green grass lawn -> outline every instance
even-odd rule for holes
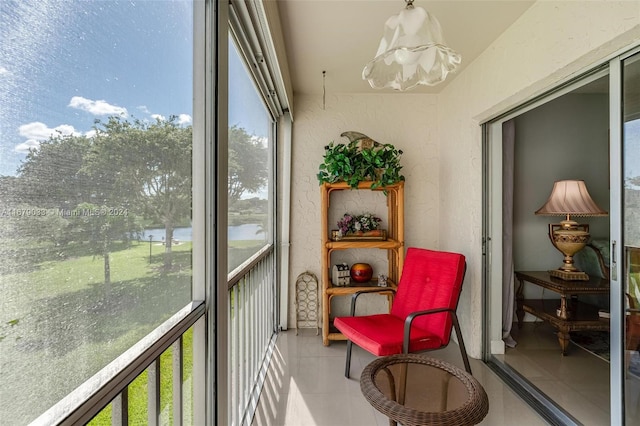
[[[42,246],[11,248],[15,262],[3,262],[14,269],[0,269],[0,355],[3,385],[0,389],[0,401],[12,400],[12,404],[0,404],[0,418],[11,418],[17,424],[27,424],[77,387],[191,301],[191,241],[172,246],[172,269],[164,269],[164,246],[158,243],[135,242],[128,246],[124,245],[110,254],[111,283],[105,283],[103,256],[92,256],[84,246],[65,247],[64,252]],[[146,424],[147,397],[145,372],[130,385],[129,405],[131,424]],[[163,416],[170,420],[173,412],[171,405],[171,348],[161,358],[161,396]],[[262,241],[231,241],[229,248],[230,263],[240,263],[264,245]],[[191,337],[189,333],[185,339],[185,380],[191,380]],[[98,425],[110,423],[110,407],[91,423]],[[40,256],[30,252],[45,253]]]
[[[12,418],[19,424],[28,423],[62,398],[191,301],[191,242],[186,242],[173,247],[173,267],[167,272],[163,267],[163,245],[151,246],[151,264],[149,260],[149,244],[135,243],[131,246],[111,253],[111,284],[104,284],[104,258],[90,255],[68,257],[57,261],[48,260],[39,264],[31,264],[14,271],[0,271],[0,289],[3,295],[0,323],[0,358],[2,362],[2,380],[4,384],[0,389],[0,401],[12,400],[12,404],[0,404],[0,418]]]
[[[160,356],[160,388],[161,424],[173,424],[173,385],[172,348],[170,348]],[[148,424],[148,395],[147,391],[148,375],[146,371],[132,382],[128,389],[129,417],[129,424],[138,425]],[[183,352],[184,356],[183,373],[183,411],[188,418],[192,410],[192,369],[193,365],[192,328],[183,335]],[[110,404],[88,423],[89,426],[111,426],[112,406]]]

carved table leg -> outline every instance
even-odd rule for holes
[[[567,351],[569,344],[570,340],[570,336],[568,331],[564,329],[560,329],[557,334],[558,339],[561,349],[563,357],[567,355]]]
[[[522,327],[525,311],[524,313],[523,306],[523,286],[524,282],[523,279],[518,279],[519,285],[516,294],[516,312],[518,323],[518,328],[521,329]]]
[[[560,309],[558,315],[558,317],[564,320],[568,320],[571,316],[571,306],[570,302],[567,301],[567,296],[565,295],[561,295],[561,304]]]

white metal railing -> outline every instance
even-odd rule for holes
[[[195,424],[192,415],[202,419],[204,407],[190,406],[192,392],[205,392],[199,385],[187,390],[183,378],[184,364],[183,335],[193,325],[204,331],[205,302],[193,302],[181,310],[134,346],[65,398],[34,421],[31,425],[73,425],[86,424],[111,402],[111,423],[115,426],[130,424],[128,403],[129,386],[141,373],[147,372],[147,425],[166,424],[166,408],[160,406],[160,357],[167,349],[172,348],[172,416],[174,425]],[[274,348],[277,328],[276,259],[273,244],[264,248],[233,272],[228,280],[229,344],[229,425],[250,425],[255,412]]]
[[[173,425],[190,424],[191,413],[182,410],[192,392],[200,392],[204,389],[190,389],[185,393],[182,373],[184,366],[184,358],[182,337],[194,324],[204,322],[205,305],[202,301],[190,303],[82,385],[35,420],[31,425],[85,425],[111,402],[112,406],[111,424],[115,425],[129,425],[128,411],[128,393],[129,385],[146,370],[148,374],[148,418],[146,424],[155,425],[160,423],[162,407],[160,405],[160,357],[168,348],[172,347],[173,381],[172,389]],[[194,410],[203,410],[205,407],[193,407]]]
[[[229,341],[230,386],[229,403],[230,425],[250,425],[257,406],[259,395],[265,379],[267,369],[273,349],[277,329],[276,300],[276,286],[275,254],[272,244],[264,248],[232,273],[228,283]]]

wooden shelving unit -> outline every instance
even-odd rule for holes
[[[388,284],[391,288],[395,288],[402,272],[404,260],[404,182],[381,188],[371,189],[371,182],[361,182],[356,190],[385,191],[388,214],[387,218],[388,226],[386,240],[337,241],[331,240],[331,230],[328,222],[331,197],[332,192],[354,190],[345,181],[336,183],[322,183],[321,189],[322,229],[322,321],[323,344],[328,347],[331,340],[345,340],[344,336],[336,330],[332,329],[331,312],[331,299],[335,296],[347,296],[359,291],[371,291],[379,289],[376,277],[373,282],[362,284],[352,284],[348,286],[334,286],[331,280],[332,254],[335,250],[376,249],[386,250],[388,259]],[[382,293],[388,297],[390,307],[393,297],[392,292]]]

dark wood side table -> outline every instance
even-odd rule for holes
[[[549,323],[558,330],[557,336],[563,356],[567,354],[571,331],[592,330],[609,331],[609,320],[600,318],[598,314],[598,307],[578,300],[579,295],[609,294],[610,290],[609,280],[591,276],[588,281],[567,281],[553,277],[546,271],[516,271],[515,275],[519,283],[516,295],[518,324],[521,329],[525,311]],[[561,300],[553,299],[524,299],[523,290],[525,281],[559,294]]]

